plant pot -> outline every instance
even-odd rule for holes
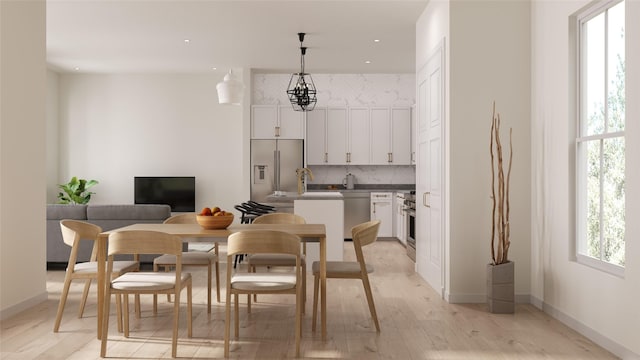
[[[487,266],[487,301],[490,313],[514,313],[515,309],[514,296],[514,261],[509,261],[509,262],[497,265],[489,264]]]

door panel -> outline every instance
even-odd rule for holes
[[[444,88],[442,70],[444,51],[444,43],[441,44],[418,74],[417,127],[418,127],[417,144],[416,193],[418,205],[416,209],[417,218],[416,241],[416,265],[418,273],[438,292],[443,296],[445,291],[443,224],[443,177],[444,173],[443,168],[444,145],[443,140],[443,98]]]

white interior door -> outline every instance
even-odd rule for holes
[[[444,296],[444,257],[443,228],[443,164],[443,127],[444,103],[443,99],[444,89],[444,75],[442,69],[444,53],[444,43],[441,43],[418,74],[417,105],[418,118],[416,185],[416,263],[417,271],[435,290]]]

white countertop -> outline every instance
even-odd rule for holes
[[[302,194],[298,194],[297,192],[283,192],[277,195],[276,194],[272,194],[267,197],[268,201],[279,202],[288,202],[296,200],[339,200],[343,199],[343,195],[337,191],[313,191],[309,192],[306,192]]]

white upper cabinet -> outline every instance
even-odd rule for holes
[[[252,139],[304,139],[304,118],[303,113],[294,111],[290,105],[252,105],[251,126]]]
[[[294,111],[291,105],[281,105],[279,108],[279,125],[278,137],[281,139],[304,139],[304,112]]]
[[[416,163],[416,137],[417,133],[416,116],[416,108],[414,104],[411,108],[411,114],[410,112],[411,120],[410,138],[411,144],[411,165],[415,165]]]
[[[370,149],[371,145],[370,130],[370,113],[369,108],[349,108],[349,129],[347,149],[347,162],[351,165],[366,165],[370,164]]]
[[[410,108],[371,108],[371,140],[372,149],[371,164],[378,165],[411,165],[411,115]]]
[[[391,135],[392,133],[391,159],[390,163],[396,165],[412,165],[412,138],[411,133],[412,129],[411,124],[411,108],[391,108]]]
[[[278,113],[277,115],[278,110],[277,106],[267,105],[252,105],[251,122],[251,139],[270,139],[275,137],[275,128],[277,125]]]
[[[306,143],[307,155],[307,165],[324,165],[328,164],[327,135],[327,108],[316,106],[314,110],[306,113],[307,129]]]
[[[326,137],[327,145],[326,149],[327,155],[327,164],[336,165],[342,165],[347,164],[347,158],[348,152],[347,148],[348,116],[348,112],[346,108],[328,108],[327,113],[327,126]]]
[[[307,163],[311,165],[412,165],[412,134],[411,111],[409,107],[401,108],[377,107],[373,108],[365,107],[340,108],[336,107],[317,107],[314,111],[306,113],[307,122],[306,126],[307,130],[306,135]]]
[[[391,163],[391,142],[392,138],[391,129],[391,120],[388,108],[371,108],[371,165],[386,165]]]

